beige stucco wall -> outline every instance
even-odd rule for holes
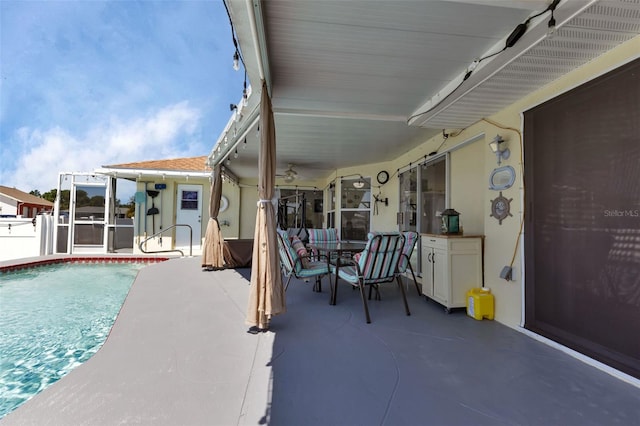
[[[491,288],[495,298],[495,320],[512,327],[521,326],[523,311],[523,255],[521,248],[526,235],[518,237],[521,225],[524,188],[522,184],[523,158],[523,145],[526,141],[521,141],[517,130],[522,130],[522,115],[527,110],[618,67],[640,56],[640,37],[637,37],[520,100],[489,118],[490,121],[504,127],[509,127],[516,130],[504,129],[483,120],[470,126],[459,135],[448,139],[441,151],[449,149],[479,135],[485,136],[473,143],[451,152],[450,182],[451,206],[461,212],[465,233],[481,233],[485,235],[484,254],[484,286]],[[511,154],[510,158],[503,161],[503,165],[511,165],[516,170],[516,181],[512,187],[503,191],[503,197],[512,198],[511,209],[513,216],[503,220],[502,225],[490,215],[490,203],[499,193],[489,189],[488,177],[497,164],[495,155],[488,149],[488,143],[498,133],[507,141]],[[418,158],[438,146],[443,139],[439,135],[401,157],[400,166]],[[510,264],[513,258],[513,281],[506,281],[498,277],[503,267]]]
[[[222,187],[222,195],[228,199],[228,208],[224,211],[220,211],[218,218],[222,234],[225,239],[235,239],[239,238],[241,221],[240,218],[240,199],[241,189],[239,185],[228,181],[224,181]]]
[[[159,231],[167,228],[176,223],[177,198],[177,189],[179,184],[202,185],[202,217],[200,225],[201,239],[201,246],[204,239],[208,218],[208,208],[210,196],[210,183],[208,178],[193,178],[188,179],[159,179],[147,178],[146,188],[151,190],[155,188],[155,183],[166,183],[166,189],[160,191],[159,195],[155,198],[155,206],[161,212],[153,218],[145,213],[152,207],[152,200],[148,196],[146,206],[142,204],[136,207],[136,214],[141,217],[134,217],[134,243],[133,252],[140,254],[139,242]],[[146,251],[168,250],[172,249],[175,236],[175,228],[162,233],[162,240],[158,237],[149,240],[146,244]],[[145,183],[137,182],[136,191],[145,192]],[[200,254],[195,249],[193,255]],[[155,219],[155,229],[152,228]]]
[[[461,213],[460,222],[463,228],[463,233],[467,235],[484,235],[485,224],[484,219],[487,214],[488,206],[486,199],[486,192],[488,185],[488,179],[483,177],[489,175],[487,168],[492,169],[491,165],[495,166],[495,162],[490,156],[487,160],[485,138],[481,135],[479,140],[452,152],[450,162],[450,207]]]

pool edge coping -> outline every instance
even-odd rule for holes
[[[13,272],[44,266],[56,264],[71,263],[112,263],[116,264],[121,263],[158,263],[166,261],[172,258],[167,256],[151,256],[129,255],[98,255],[93,254],[89,255],[57,255],[42,257],[17,259],[0,262],[0,275]]]

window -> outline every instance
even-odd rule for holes
[[[429,162],[417,165],[399,174],[400,197],[399,204],[398,225],[400,231],[414,231],[420,233],[440,234],[441,230],[441,219],[440,214],[446,207],[446,189],[447,159],[448,155],[444,155]],[[421,275],[422,269],[420,252],[421,248],[419,243],[412,255],[411,261],[413,268]]]
[[[336,200],[336,186],[335,182],[332,182],[329,187],[327,198],[328,200],[327,219],[326,224],[327,222],[326,228],[335,228],[336,226],[335,220]]]
[[[181,210],[198,210],[198,191],[187,190],[183,190],[181,198]]]
[[[278,222],[281,229],[297,228],[322,228],[323,194],[320,190],[281,189],[278,205]]]
[[[417,168],[412,168],[407,171],[399,175],[400,189],[400,208],[399,223],[401,231],[417,231],[417,193],[417,174],[418,176]]]
[[[340,235],[342,240],[366,240],[370,229],[371,217],[371,185],[370,178],[356,178],[354,179],[343,179],[341,187],[342,192],[341,201],[341,224]]]
[[[439,215],[446,207],[446,158],[443,157],[436,161],[422,166],[421,175],[421,202],[422,208],[420,228],[420,232],[425,233],[441,233],[441,219]]]

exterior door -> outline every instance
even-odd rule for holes
[[[110,182],[102,178],[86,178],[87,182],[82,182],[79,176],[73,176],[72,190],[70,194],[71,200],[69,211],[71,220],[70,241],[71,253],[107,253],[106,241],[107,231],[107,223],[106,212],[109,208],[109,200]]]
[[[201,250],[201,231],[202,209],[202,185],[183,184],[179,184],[177,194],[176,225],[190,225],[192,232],[192,239],[190,242],[190,233],[189,228],[182,226],[176,226],[176,233],[175,248],[184,249],[188,250],[191,242],[194,250]]]

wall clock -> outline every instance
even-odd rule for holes
[[[389,176],[388,172],[383,170],[378,173],[377,178],[378,183],[382,185],[389,181]]]
[[[496,218],[499,222],[500,226],[504,219],[509,216],[513,216],[510,212],[510,203],[513,199],[512,198],[508,199],[502,195],[502,191],[500,191],[499,196],[491,201],[491,212],[490,216]]]

